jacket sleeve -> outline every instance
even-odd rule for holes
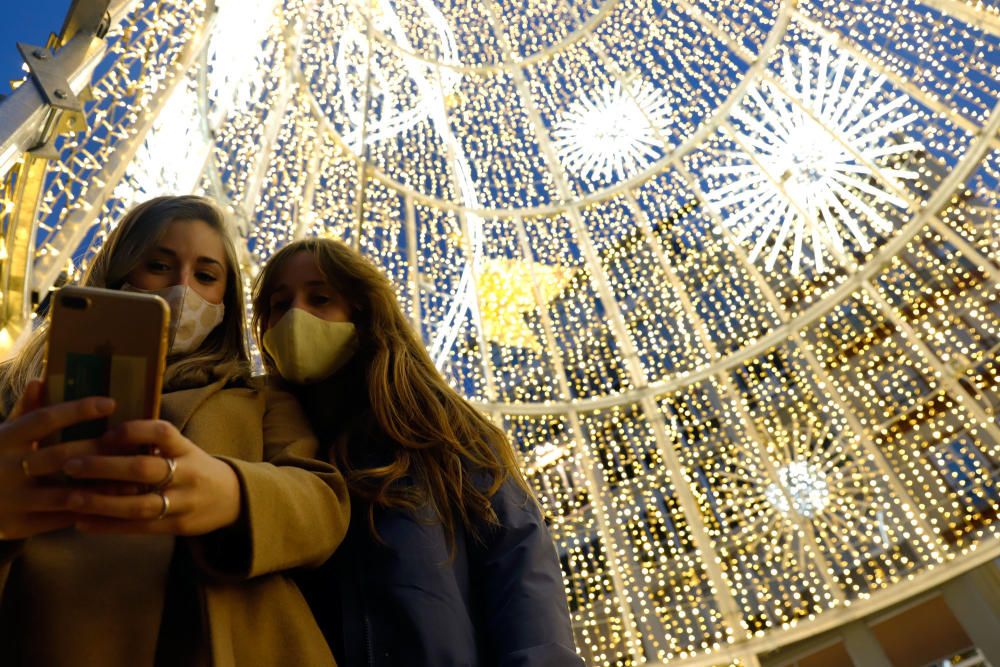
[[[470,567],[477,586],[487,655],[495,656],[497,667],[582,667],[585,663],[576,652],[563,581],[556,551],[536,502],[509,479],[491,500],[500,525],[482,529],[483,544],[470,543]]]
[[[344,478],[334,466],[317,458],[319,446],[296,399],[288,393],[266,388],[263,426],[264,462],[253,462],[227,457],[218,457],[233,468],[239,480],[242,504],[241,517],[235,525],[192,540],[191,549],[197,563],[210,574],[224,578],[243,579],[299,567],[316,567],[324,563],[334,552],[345,536],[350,518],[349,496]]]

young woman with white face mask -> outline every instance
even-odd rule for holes
[[[340,664],[374,667],[414,667],[516,665],[527,667],[580,667],[584,662],[577,656],[556,551],[504,433],[455,392],[441,377],[399,306],[389,280],[358,253],[331,239],[310,239],[288,245],[273,256],[259,276],[254,295],[254,330],[262,344],[266,369],[301,399],[329,458],[346,474],[352,498],[352,522],[345,542],[325,567],[298,578]]]
[[[129,421],[95,440],[76,441],[38,449],[37,442],[67,426],[113,413],[113,402],[98,397],[42,407],[40,376],[46,330],[44,326],[0,376],[0,393],[9,414],[0,431],[0,660],[6,665],[96,666],[169,665],[331,665],[333,658],[303,598],[286,572],[325,561],[343,538],[350,513],[345,482],[333,466],[313,461],[318,446],[293,396],[255,386],[249,377],[240,271],[221,213],[210,201],[196,197],[160,197],[137,206],[125,216],[97,253],[83,281],[86,285],[161,295],[171,307],[170,344],[160,420]]]

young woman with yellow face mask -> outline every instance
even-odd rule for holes
[[[557,667],[583,665],[576,653],[557,556],[537,505],[523,479],[505,435],[445,383],[399,307],[389,280],[355,251],[333,240],[312,239],[287,245],[270,260],[255,284],[254,325],[268,371],[300,398],[330,459],[346,473],[352,497],[352,523],[343,545],[323,568],[298,579],[340,663],[367,666],[511,665]]]
[[[249,376],[241,280],[234,247],[227,236],[222,213],[209,201],[198,197],[161,197],[135,207],[120,222],[93,259],[84,281],[86,285],[151,293],[164,297],[171,306],[171,336],[160,421],[129,421],[98,438],[38,448],[35,443],[62,428],[112,413],[111,400],[94,398],[48,406],[40,405],[40,374],[46,333],[44,327],[0,376],[0,395],[8,417],[0,427],[0,661],[5,665],[132,667],[139,666],[333,665],[333,658],[309,609],[287,571],[325,562],[343,538],[350,512],[345,482],[333,466],[314,461],[318,445],[294,397],[256,386]]]

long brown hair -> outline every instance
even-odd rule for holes
[[[358,333],[368,397],[375,421],[394,446],[392,463],[377,468],[351,469],[345,437],[334,443],[333,456],[346,474],[353,493],[370,501],[369,522],[373,528],[374,506],[415,509],[428,502],[445,530],[449,543],[454,547],[455,513],[472,537],[479,537],[476,520],[495,526],[498,520],[489,500],[509,478],[534,502],[506,435],[445,382],[401,309],[388,278],[360,254],[337,240],[317,238],[290,243],[275,254],[263,269],[254,285],[252,327],[260,344],[270,316],[270,297],[285,263],[299,251],[311,254],[328,283],[351,304]],[[264,365],[270,373],[277,373],[272,359],[262,351]],[[414,481],[414,487],[396,483],[408,476]],[[488,485],[478,478],[485,474]]]
[[[136,205],[127,212],[94,256],[82,280],[82,285],[118,289],[125,283],[126,277],[163,235],[171,222],[182,220],[200,220],[207,224],[219,234],[223,241],[227,263],[227,283],[224,297],[225,319],[206,339],[198,349],[182,357],[168,359],[168,367],[164,382],[165,389],[203,385],[218,377],[249,377],[249,361],[245,336],[243,284],[236,251],[223,212],[211,201],[201,196],[160,196]],[[10,361],[0,366],[0,394],[5,414],[30,380],[39,377],[42,371],[48,327],[46,321],[33,333],[23,349]]]

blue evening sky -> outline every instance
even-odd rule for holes
[[[6,2],[3,12],[4,20],[0,22],[0,94],[10,93],[9,80],[21,77],[21,57],[15,45],[18,41],[41,45],[47,41],[49,34],[60,30],[71,0],[32,0],[28,2]]]

